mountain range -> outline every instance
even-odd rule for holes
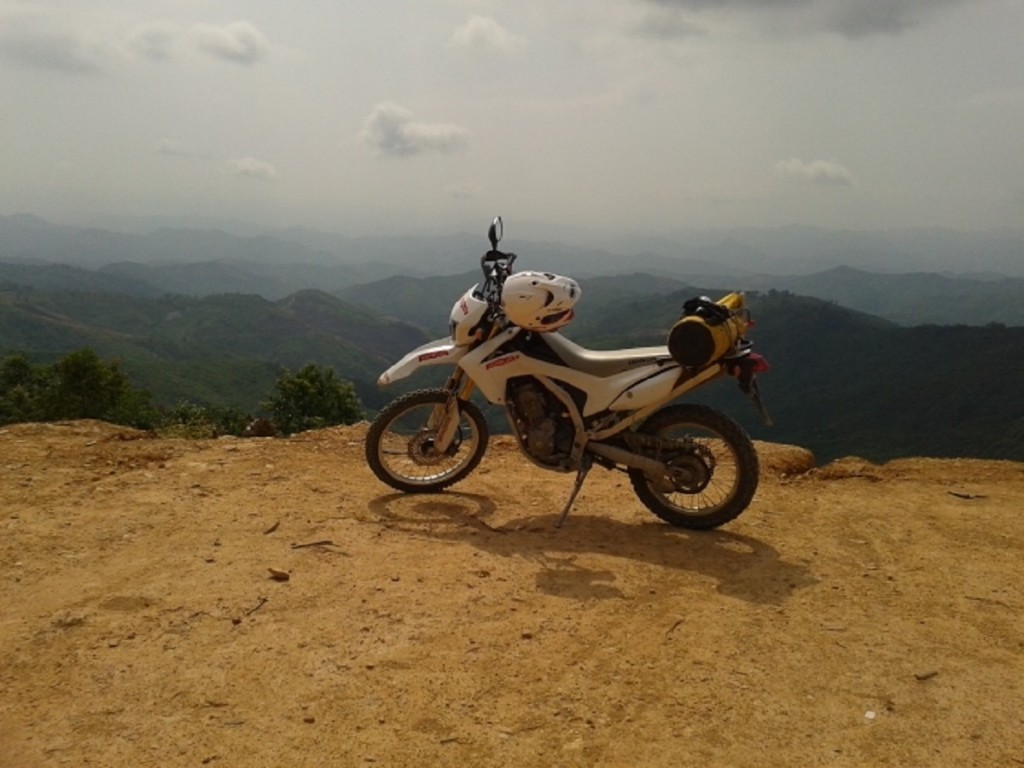
[[[285,262],[274,237],[168,230],[148,236],[59,228],[29,217],[0,217],[0,357],[20,351],[42,364],[85,345],[121,363],[134,382],[152,391],[158,403],[172,405],[181,400],[257,411],[281,372],[313,362],[330,366],[353,383],[371,413],[397,393],[375,387],[378,373],[411,348],[447,332],[448,313],[455,299],[481,275],[475,269],[480,237],[435,238],[426,243],[400,238],[369,242],[303,232],[307,242],[281,241],[293,262]],[[689,262],[693,269],[661,270],[665,257],[625,259],[579,248],[550,246],[554,270],[581,276],[583,296],[567,335],[595,349],[660,344],[687,297],[746,288],[756,323],[751,338],[774,366],[762,384],[776,426],[766,429],[730,385],[710,387],[700,396],[738,418],[756,438],[806,445],[822,459],[851,454],[877,459],[909,455],[1024,459],[1024,279],[1012,276],[887,273],[842,265],[804,274],[730,273],[723,264]],[[436,369],[404,384],[404,388],[440,384],[445,372]],[[611,274],[590,270],[604,258]],[[382,254],[379,262],[359,261],[371,253]],[[540,266],[524,256],[516,267]]]
[[[575,244],[523,241],[516,244],[519,268],[550,270],[583,280],[589,298],[700,285],[751,290],[786,290],[831,301],[903,324],[1024,324],[1024,236],[1006,232],[971,235],[939,231],[892,233],[848,233],[793,228],[692,234],[682,243],[647,238],[630,241],[637,251],[603,249]],[[394,290],[407,291],[403,286],[429,286],[428,299],[456,296],[479,278],[473,267],[483,250],[483,238],[477,235],[360,238],[296,228],[255,235],[230,234],[225,231],[163,228],[147,234],[58,226],[29,215],[0,216],[0,284],[47,290],[90,290],[148,297],[170,294],[201,296],[225,293],[250,293],[275,301],[311,286],[401,317],[402,307],[388,306]]]

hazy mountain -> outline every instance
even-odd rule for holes
[[[120,262],[103,266],[98,272],[116,279],[126,279],[158,287],[161,293],[201,296],[229,293],[243,293],[257,295],[272,299],[287,295],[290,291],[273,277],[258,275],[235,262],[219,261],[195,262],[157,265],[132,262]]]
[[[373,260],[373,253],[363,260],[353,251],[326,251],[294,241],[265,235],[242,236],[218,230],[180,229],[163,228],[144,234],[55,225],[33,216],[22,215],[0,216],[0,261],[25,261],[68,264],[74,266],[95,268],[117,263],[167,264],[222,261],[252,264],[351,264]]]
[[[603,307],[632,299],[640,312],[647,303],[641,297],[662,295],[680,290],[685,286],[705,286],[689,289],[693,293],[723,294],[733,290],[785,290],[830,301],[852,309],[872,314],[902,325],[982,325],[993,323],[1024,327],[1024,278],[1005,278],[994,280],[926,274],[881,274],[841,267],[819,273],[799,276],[748,275],[738,276],[695,274],[684,279],[641,273],[581,278],[582,296],[577,308],[577,324],[605,323]],[[470,286],[481,279],[479,273],[468,272],[462,275],[431,278],[395,277],[342,289],[337,295],[440,333],[445,330],[451,305]]]
[[[906,325],[934,324],[941,325],[963,324],[978,325],[996,322],[1008,325],[1024,325],[1024,278],[1002,278],[997,280],[963,276],[953,277],[931,273],[883,274],[843,267],[809,275],[790,277],[767,276],[747,281],[751,286],[789,290],[795,293],[825,299]]]
[[[439,277],[423,278],[397,276],[344,289],[337,293],[343,299],[422,327],[436,335],[448,334],[449,315],[454,304],[471,286],[482,282],[481,272],[468,272],[463,274]],[[665,294],[680,289],[685,283],[668,278],[641,273],[611,277],[597,276],[580,280],[585,306],[595,308],[650,294]]]
[[[255,263],[222,260],[184,263],[143,264],[136,262],[125,262],[110,264],[100,268],[100,272],[144,281],[162,292],[196,296],[204,296],[222,293],[251,293],[275,300],[307,288],[317,288],[332,292],[357,283],[374,280],[391,274],[394,268],[381,264],[351,265],[342,264],[280,263],[271,262]]]
[[[130,274],[106,274],[92,270],[74,267],[64,264],[10,263],[0,262],[0,287],[30,289],[44,291],[82,291],[118,293],[142,297],[159,295],[162,291],[156,286]]]
[[[680,232],[675,238],[643,239],[620,238],[607,246],[627,254],[644,250],[667,256],[696,259],[718,265],[721,271],[758,274],[807,274],[845,265],[864,270],[887,273],[928,272],[963,274],[991,272],[1024,278],[1024,231],[1000,230],[981,232],[961,232],[936,228],[877,231],[832,230],[808,227],[789,227]]]
[[[508,223],[503,247],[521,254],[519,268],[564,271],[581,277],[629,271],[663,272],[690,281],[693,275],[806,274],[843,266],[878,272],[997,273],[1024,278],[1024,233],[1015,231],[961,232],[940,229],[875,232],[836,231],[802,227],[693,231],[680,232],[672,238],[622,237],[595,242],[575,238],[566,242],[515,237],[514,223]],[[484,221],[478,233],[457,233],[447,236],[402,237],[386,236],[357,238],[299,227],[255,235],[232,234],[222,230],[162,227],[146,234],[54,225],[29,215],[0,216],[0,261],[28,260],[66,263],[76,266],[97,266],[117,262],[160,263],[229,260],[249,263],[391,265],[391,274],[430,275],[459,273],[472,268],[487,247]]]
[[[454,303],[470,287],[482,281],[481,272],[469,272],[455,275],[423,278],[404,276],[392,276],[379,281],[350,287],[338,292],[340,298],[425,329],[433,336],[447,335],[450,312]]]
[[[688,285],[720,286],[724,289],[779,289],[822,298],[906,324],[1024,324],[1024,279],[991,272],[1001,265],[1009,275],[1024,270],[1024,239],[1013,233],[962,234],[935,230],[886,233],[838,232],[801,228],[684,233],[679,242],[640,237],[633,243],[646,249],[630,254],[578,244],[505,239],[520,254],[516,268],[552,271],[577,277],[585,286],[583,306]],[[164,293],[203,296],[224,293],[250,293],[276,300],[306,288],[318,288],[439,332],[446,327],[448,310],[457,297],[481,276],[475,270],[485,246],[483,236],[462,233],[450,236],[354,238],[297,227],[272,234],[240,235],[217,230],[163,228],[143,235],[53,225],[29,215],[0,217],[0,282],[43,290],[80,289],[143,296]],[[898,271],[899,265],[957,265],[969,274]],[[625,240],[609,246],[628,246]]]

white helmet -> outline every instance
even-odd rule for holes
[[[525,271],[512,274],[506,279],[502,291],[502,306],[507,317],[511,322],[527,330],[543,332],[556,330],[568,324],[574,318],[573,307],[581,293],[578,284],[570,278],[542,272]]]

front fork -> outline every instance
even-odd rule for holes
[[[429,428],[435,432],[435,448],[440,454],[449,451],[458,429],[461,418],[459,411],[459,402],[468,400],[475,388],[475,384],[461,368],[457,367],[445,385],[448,395],[446,403],[438,405],[431,416]],[[502,330],[503,324],[493,321],[484,335],[483,341],[491,339]]]
[[[442,454],[448,452],[456,435],[461,418],[459,408],[459,401],[468,400],[475,386],[462,369],[457,368],[444,387],[448,392],[448,397],[445,403],[436,406],[429,420],[428,428],[435,433],[434,446],[436,452]]]

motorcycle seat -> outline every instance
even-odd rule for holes
[[[650,363],[657,363],[668,366],[676,364],[666,346],[658,346],[602,351],[592,350],[582,347],[556,332],[544,334],[545,341],[558,358],[569,367],[596,376],[604,378]]]

